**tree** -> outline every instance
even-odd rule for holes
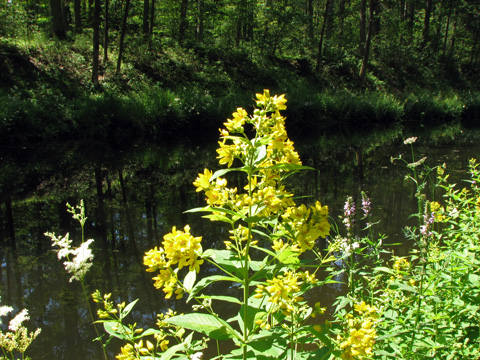
[[[118,53],[117,64],[116,73],[119,74],[121,70],[121,65],[124,48],[124,42],[126,33],[128,16],[129,12],[130,4],[130,0],[126,0],[125,8],[122,25],[122,28],[120,36],[119,49]]]
[[[366,6],[367,0],[361,0],[360,4],[359,23],[359,55],[363,57],[364,55],[364,51],[366,40]]]
[[[109,0],[105,0],[104,13],[104,41],[103,45],[104,49],[104,58],[103,60],[105,65],[107,64],[108,60],[108,55],[109,37],[108,39],[109,33],[109,15],[110,17],[109,10]]]
[[[188,0],[182,0],[181,4],[180,13],[179,33],[178,38],[178,42],[181,44],[183,42],[185,35],[187,27],[187,18],[188,4]]]
[[[149,19],[149,15],[150,9],[149,0],[144,0],[143,5],[143,16],[142,31],[145,36],[149,34],[149,26],[150,24]]]
[[[429,39],[429,31],[431,14],[433,6],[433,0],[427,0],[426,5],[425,11],[424,24],[422,34],[422,41],[423,45],[425,45]]]
[[[323,18],[322,28],[321,31],[319,45],[317,59],[316,68],[316,72],[318,72],[322,60],[324,36],[325,36],[325,32],[327,21],[328,13],[329,15],[330,4],[333,0],[327,0],[325,7]]]
[[[66,40],[67,36],[66,35],[66,30],[64,18],[64,13],[61,0],[49,0],[51,23],[52,33],[54,37],[60,40]]]
[[[366,76],[367,67],[368,63],[371,44],[373,29],[374,18],[375,0],[370,0],[369,13],[368,29],[366,38],[365,43],[364,52],[363,56],[361,69],[359,75],[362,82],[365,82]]]
[[[195,35],[196,35],[196,40],[201,42],[203,40],[204,24],[204,0],[197,0],[197,23]]]
[[[93,48],[92,75],[92,81],[94,85],[99,85],[99,57],[100,35],[100,17],[101,7],[100,0],[95,0],[94,7],[93,31]]]
[[[82,29],[82,25],[81,8],[81,0],[74,0],[74,17],[75,25],[74,30],[76,34],[81,33]]]

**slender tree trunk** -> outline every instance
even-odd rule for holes
[[[327,0],[325,7],[323,19],[323,22],[321,31],[319,44],[317,58],[316,68],[316,72],[318,72],[319,71],[322,60],[323,54],[323,45],[325,34],[326,25],[327,21],[327,16],[328,18],[330,4],[329,3],[333,0]]]
[[[66,31],[64,19],[63,15],[62,2],[61,0],[49,0],[51,23],[52,33],[54,37],[60,40],[66,40]]]
[[[196,40],[200,42],[203,40],[204,24],[204,0],[197,0],[197,13],[198,11],[197,17],[196,36]]]
[[[149,23],[150,25],[149,19],[149,15],[150,7],[149,0],[144,0],[143,15],[142,31],[144,35],[144,36],[148,36],[149,32]]]
[[[339,31],[339,40],[338,44],[340,49],[344,47],[344,31],[345,11],[345,0],[339,0],[338,5],[338,10],[339,28],[338,33]]]
[[[108,63],[108,56],[109,38],[108,40],[109,32],[109,0],[105,0],[104,13],[105,11],[104,18],[104,41],[103,45],[104,49],[104,57],[103,61],[105,65]]]
[[[452,10],[452,7],[450,7],[447,17],[447,21],[446,26],[444,38],[443,50],[442,54],[443,56],[445,55],[447,42],[449,29],[450,22]]]
[[[407,2],[408,7],[407,12],[407,29],[409,37],[412,38],[413,36],[414,23],[415,7],[415,0],[409,0],[408,4]]]
[[[92,72],[92,80],[93,84],[97,86],[99,83],[99,58],[100,36],[100,13],[101,7],[100,0],[95,0],[94,16],[93,27],[93,49]]]
[[[155,15],[155,0],[151,0],[150,3],[151,8],[150,11],[150,20],[149,33],[148,48],[152,47],[151,46],[151,41],[153,34]]]
[[[429,39],[429,35],[430,19],[433,6],[433,0],[427,0],[425,11],[424,24],[422,35],[422,39],[423,45],[425,45]]]
[[[452,28],[452,32],[450,44],[450,56],[453,57],[454,55],[455,44],[456,38],[457,20],[456,11],[454,14],[454,20]]]
[[[359,36],[360,34],[359,43],[359,55],[363,57],[364,55],[365,46],[366,40],[366,8],[367,0],[361,0],[360,6],[359,27]]]
[[[74,29],[77,34],[82,32],[82,28],[81,9],[81,0],[74,0],[74,17],[75,25]]]
[[[326,4],[326,8],[327,14],[326,18],[324,19],[326,22],[325,31],[325,35],[324,35],[326,39],[330,39],[333,27],[334,15],[334,4],[335,4],[333,0],[328,0]]]
[[[94,169],[95,175],[97,195],[97,203],[96,222],[95,226],[97,230],[101,240],[101,245],[103,260],[103,268],[104,274],[108,284],[108,291],[111,291],[112,286],[111,281],[111,273],[110,254],[107,236],[106,221],[104,201],[103,186],[103,177],[102,170],[99,164]]]
[[[475,53],[478,41],[480,31],[479,28],[477,28],[475,33],[475,37],[473,45],[471,51],[470,64],[470,68],[473,64],[473,62],[475,55]]]
[[[244,28],[245,24],[246,11],[247,9],[246,0],[241,0],[237,7],[236,31],[235,42],[235,47],[238,47],[243,37],[242,34],[242,29]]]
[[[16,240],[14,222],[13,212],[12,207],[12,203],[11,199],[9,195],[7,195],[5,201],[6,226],[8,239],[8,244],[14,254],[16,251]]]
[[[124,47],[124,42],[126,33],[128,14],[129,14],[130,0],[126,0],[125,10],[122,24],[122,28],[120,38],[119,49],[117,61],[117,66],[116,71],[117,75],[120,73],[121,69],[121,64],[123,55]]]
[[[314,36],[314,30],[313,21],[314,13],[313,0],[307,0],[307,35],[310,40],[313,40]]]
[[[178,42],[181,44],[183,41],[185,37],[187,26],[187,20],[188,4],[188,0],[182,0],[181,4],[180,13],[179,34],[178,38]]]
[[[362,62],[361,70],[360,71],[359,76],[363,84],[365,82],[368,62],[373,30],[374,14],[375,0],[370,0],[369,15],[368,28],[367,35],[365,43],[364,54]]]

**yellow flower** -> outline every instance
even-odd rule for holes
[[[288,271],[283,274],[266,281],[266,285],[257,285],[256,293],[253,297],[262,298],[266,294],[269,296],[268,301],[275,305],[277,309],[281,311],[284,315],[289,316],[294,310],[297,303],[304,299],[296,295],[300,290],[301,281],[299,281],[299,276],[292,271]]]
[[[159,250],[156,246],[154,249],[152,249],[145,253],[144,259],[144,263],[147,267],[147,272],[153,272],[157,270],[158,269],[164,268],[166,263],[164,256],[164,251],[161,247]]]
[[[164,236],[163,246],[164,246],[165,255],[168,260],[166,267],[170,267],[170,266],[178,263],[178,269],[181,269],[185,266],[189,266],[192,271],[197,265],[196,260],[202,250],[200,243],[203,237],[193,237],[190,233],[190,229],[189,225],[185,225],[184,231],[177,231],[175,225],[172,229],[172,232]]]
[[[220,146],[220,148],[216,150],[218,154],[217,159],[219,159],[219,163],[220,165],[227,164],[228,167],[231,167],[232,164],[235,157],[235,156],[237,149],[236,145],[229,145],[225,143],[225,138],[222,142],[218,142]]]
[[[237,132],[241,130],[243,126],[248,115],[246,111],[242,108],[237,108],[237,111],[233,113],[233,119],[228,119],[224,124],[227,129],[228,130]]]
[[[116,356],[116,359],[121,360],[134,360],[138,359],[135,353],[135,349],[134,348],[131,344],[128,344],[123,347],[121,347],[121,353]]]
[[[213,174],[212,171],[208,170],[209,169],[204,169],[204,173],[202,174],[198,174],[198,176],[193,185],[197,187],[196,191],[198,192],[208,190],[210,187],[210,180]]]
[[[164,351],[166,351],[168,348],[169,340],[162,340],[159,345],[161,350]]]

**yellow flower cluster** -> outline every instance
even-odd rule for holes
[[[276,239],[273,248],[278,251],[282,251],[288,247],[297,252],[304,252],[312,248],[318,238],[328,236],[330,229],[330,225],[328,221],[328,206],[323,206],[318,202],[309,208],[304,205],[297,206],[293,199],[293,194],[287,191],[282,183],[282,176],[289,171],[288,165],[301,165],[300,159],[287,135],[285,127],[285,118],[279,113],[286,108],[284,95],[276,96],[271,96],[267,89],[263,94],[256,94],[258,108],[251,117],[243,108],[237,108],[231,119],[224,123],[225,129],[220,130],[222,139],[217,150],[219,162],[230,167],[236,158],[245,165],[254,165],[256,170],[245,187],[246,193],[239,193],[236,188],[228,188],[226,179],[214,176],[213,172],[206,168],[193,183],[197,192],[204,191],[206,196],[206,201],[209,206],[228,208],[245,216],[268,217],[282,213],[282,223],[279,229],[283,230],[284,240]],[[256,133],[255,139],[250,140],[246,137],[244,128],[247,124],[252,126]],[[232,248],[232,241],[225,241],[227,248]],[[239,238],[231,237],[238,245]],[[231,135],[231,133],[240,134],[240,136]]]
[[[318,200],[313,207],[308,208],[303,204],[298,207],[288,207],[282,216],[283,220],[282,225],[285,229],[287,233],[291,234],[292,242],[292,249],[301,252],[312,249],[316,240],[320,237],[324,238],[330,233],[330,225],[328,221],[328,206],[322,206]]]
[[[266,280],[266,285],[257,285],[254,297],[261,298],[268,295],[268,300],[273,306],[272,313],[279,310],[286,316],[291,315],[297,307],[298,303],[304,299],[299,295],[302,285],[307,283],[314,284],[317,282],[314,275],[309,274],[309,272],[300,272],[286,271],[283,275],[279,275],[270,280]],[[260,326],[265,325],[264,321]]]
[[[362,359],[370,357],[373,353],[373,347],[377,336],[375,328],[378,315],[377,314],[377,309],[362,302],[361,304],[357,304],[354,306],[355,316],[351,314],[347,315],[348,319],[347,323],[348,327],[348,334],[343,338],[339,335],[340,347],[343,351],[340,359]]]
[[[205,261],[199,257],[202,254],[201,237],[193,237],[190,233],[190,227],[186,224],[184,231],[178,230],[174,226],[171,233],[164,235],[163,247],[152,249],[145,253],[144,260],[148,272],[153,272],[158,271],[158,275],[153,278],[155,282],[154,286],[158,289],[163,287],[163,290],[166,294],[165,298],[169,299],[174,293],[179,300],[183,295],[184,290],[182,285],[178,280],[178,271],[184,267],[188,267],[190,271],[194,270],[199,272],[199,266]],[[178,269],[171,268],[176,264]]]
[[[430,212],[433,213],[435,221],[440,222],[442,222],[446,220],[446,216],[444,215],[445,211],[444,207],[436,201],[432,201],[434,202],[430,202]],[[477,206],[480,210],[480,199],[477,199]]]

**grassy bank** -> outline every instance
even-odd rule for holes
[[[100,88],[93,88],[89,80],[90,69],[88,41],[79,37],[76,42],[67,44],[49,41],[41,45],[22,45],[0,41],[0,65],[2,69],[0,93],[0,142],[6,146],[19,146],[46,141],[93,139],[118,145],[143,139],[159,141],[182,141],[199,143],[215,139],[218,129],[238,106],[250,108],[252,91],[261,92],[266,87],[273,93],[286,93],[289,100],[289,108],[285,115],[289,118],[289,132],[293,138],[317,138],[323,135],[356,133],[388,128],[394,125],[415,132],[427,127],[451,123],[474,128],[479,123],[480,93],[464,82],[457,88],[447,87],[441,82],[425,82],[425,88],[411,86],[400,89],[381,80],[382,72],[370,76],[367,88],[361,87],[356,78],[345,76],[354,69],[347,66],[333,70],[327,66],[320,75],[313,72],[313,65],[294,59],[253,56],[239,50],[223,50],[204,47],[186,50],[177,47],[165,48],[162,52],[138,51],[127,58],[121,74],[116,76],[113,63],[106,63]]]

